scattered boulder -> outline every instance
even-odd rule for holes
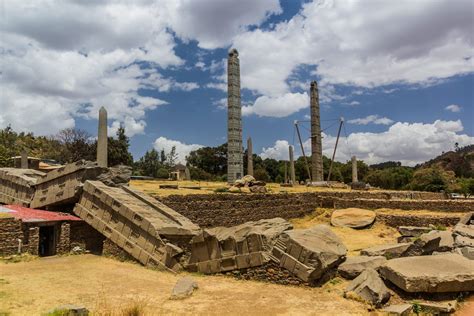
[[[117,187],[123,185],[128,185],[129,182],[132,175],[132,168],[128,166],[122,165],[118,165],[113,167],[108,168],[106,172],[101,174],[97,178],[97,180],[101,181],[108,186]]]
[[[356,228],[363,228],[369,226],[374,223],[377,214],[373,211],[355,208],[348,208],[346,209],[335,210],[332,214],[331,219],[331,224],[334,226]]]
[[[74,316],[87,316],[91,313],[89,311],[86,307],[78,305],[62,305],[48,312],[47,314],[55,315]]]
[[[228,192],[233,193],[239,193],[241,192],[240,188],[236,186],[233,186],[229,188],[228,191]]]
[[[255,182],[256,180],[253,176],[249,175],[245,175],[241,180],[246,184],[248,184],[252,182]]]
[[[361,272],[368,268],[374,269],[376,270],[388,260],[382,256],[355,256],[353,257],[348,257],[345,262],[338,266],[338,273],[343,277],[347,279],[353,279],[357,277]]]
[[[399,232],[402,236],[407,237],[418,237],[425,233],[432,231],[432,228],[428,227],[405,226],[404,226],[399,226],[398,229]]]
[[[250,187],[249,188],[250,192],[255,193],[259,193],[264,194],[262,193],[267,193],[267,188],[265,186],[261,186],[255,185]]]
[[[326,225],[317,225],[307,229],[300,229],[287,231],[282,234],[273,247],[271,259],[305,282],[316,283],[346,258],[347,249],[340,238]]]
[[[448,314],[454,313],[457,308],[457,303],[456,299],[451,301],[439,302],[419,302],[417,303],[420,307],[423,314],[433,315]]]
[[[178,280],[173,289],[171,294],[170,299],[175,300],[185,299],[186,298],[191,296],[196,289],[198,289],[198,285],[196,281],[189,277],[183,277]]]
[[[446,252],[451,251],[454,247],[454,240],[450,231],[432,231],[422,235],[413,242],[405,252],[402,256],[411,256],[430,255],[434,252]]]
[[[467,259],[460,255],[449,253],[432,256],[421,256],[400,258],[387,261],[386,264],[380,267],[380,272],[382,277],[393,283],[399,288],[407,292],[425,292],[434,293],[451,292],[472,291],[474,288],[474,262]]]
[[[470,260],[474,260],[474,212],[465,215],[461,219],[455,227],[454,226],[453,232],[455,252],[462,255]]]
[[[381,245],[375,246],[361,250],[360,254],[363,256],[383,256],[387,258],[387,259],[391,259],[401,257],[405,252],[411,245],[411,243],[397,243],[399,244],[395,244]]]
[[[474,248],[472,247],[459,247],[455,249],[454,252],[459,254],[470,260],[474,260]]]
[[[382,312],[389,316],[407,316],[411,314],[413,310],[413,306],[410,304],[399,304],[395,305],[391,305],[382,309]]]
[[[354,298],[368,302],[374,306],[379,307],[385,303],[389,300],[391,295],[388,289],[382,280],[379,276],[377,271],[373,269],[369,268],[365,270],[356,278],[349,284],[344,293],[344,296],[350,298]]]

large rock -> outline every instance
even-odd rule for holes
[[[376,217],[376,213],[372,211],[368,210],[361,209],[355,208],[350,208],[346,209],[335,210],[332,214],[331,219],[331,224],[334,226],[356,228],[362,228],[366,227],[370,225],[374,222]]]
[[[321,279],[323,276],[345,259],[347,249],[340,238],[326,225],[319,225],[306,229],[301,229],[284,232],[279,238],[272,250],[272,260],[280,264],[280,266],[288,270],[297,277],[306,282],[314,283]]]
[[[461,255],[448,253],[450,254],[441,254],[434,256],[426,256],[408,257],[389,260],[385,265],[380,268],[380,272],[383,277],[394,284],[401,289],[407,292],[427,292],[434,293],[449,292],[474,291],[474,262],[465,258]]]
[[[455,312],[457,308],[457,302],[458,301],[454,300],[453,301],[437,302],[419,302],[418,304],[420,307],[423,314],[432,315],[445,315],[450,314]]]
[[[377,307],[379,307],[390,299],[391,294],[380,277],[379,276],[377,271],[369,268],[365,270],[356,278],[349,284],[344,293],[345,297],[352,298],[361,299]]]
[[[86,307],[78,305],[62,305],[48,312],[47,315],[53,315],[74,316],[88,316],[90,313],[88,309]]]
[[[122,165],[118,165],[113,167],[108,168],[106,172],[98,176],[97,180],[101,181],[105,184],[109,186],[116,187],[123,185],[128,185],[129,182],[132,175],[132,168],[128,166]]]
[[[413,310],[413,306],[410,304],[399,304],[395,305],[391,305],[381,310],[386,314],[383,315],[394,316],[407,316],[411,314]]]
[[[432,231],[422,235],[413,242],[410,246],[403,254],[403,256],[411,256],[430,255],[434,252],[446,252],[451,251],[454,247],[454,240],[451,232],[447,231]]]
[[[432,231],[433,229],[429,227],[406,226],[405,226],[399,226],[398,229],[399,233],[403,236],[406,237],[418,237],[423,234]]]
[[[172,291],[172,293],[170,299],[174,300],[183,299],[189,297],[193,294],[194,290],[198,289],[198,285],[196,281],[189,277],[184,277],[180,279],[179,279],[175,285]]]
[[[343,277],[347,279],[353,279],[357,277],[362,271],[368,268],[374,269],[376,270],[388,260],[382,256],[355,256],[353,257],[348,257],[345,262],[338,266],[338,270],[339,274]]]
[[[360,254],[364,256],[383,256],[389,259],[397,258],[403,256],[406,250],[410,247],[411,243],[397,243],[399,244],[395,244],[381,245],[375,246],[361,250]]]

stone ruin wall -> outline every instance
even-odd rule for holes
[[[0,240],[2,241],[0,244],[0,256],[6,256],[16,254],[18,249],[18,239],[23,239],[23,233],[21,227],[21,222],[13,218],[0,218]]]
[[[449,200],[443,199],[444,194],[424,192],[389,192],[320,192],[316,193],[264,194],[224,194],[176,195],[160,198],[162,202],[180,213],[202,227],[233,226],[249,221],[278,217],[289,219],[301,217],[310,214],[318,207],[333,208],[340,208],[357,207],[371,209],[385,208],[409,210],[457,211],[461,212],[474,211],[474,201]],[[382,216],[391,227],[401,221],[393,216]],[[459,217],[453,215],[449,220],[439,218],[445,224],[453,225]],[[411,200],[406,198],[407,194],[424,198],[424,200]],[[414,222],[413,218],[408,218],[404,225],[408,225],[408,222]],[[439,223],[436,217],[430,221]]]

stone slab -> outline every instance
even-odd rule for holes
[[[474,262],[460,255],[448,253],[450,254],[441,254],[434,256],[424,256],[408,257],[389,260],[385,265],[380,268],[380,272],[383,277],[394,284],[401,289],[407,292],[421,292],[436,293],[451,292],[474,291]]]
[[[339,227],[347,227],[360,229],[369,226],[374,223],[377,214],[373,211],[355,208],[348,208],[346,209],[335,210],[331,216],[331,225]]]
[[[345,262],[338,266],[338,271],[341,276],[347,279],[353,279],[359,275],[362,271],[368,268],[371,268],[376,270],[388,260],[382,256],[355,256],[353,257],[348,257]]]

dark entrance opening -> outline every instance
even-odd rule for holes
[[[55,226],[40,226],[39,229],[39,255],[42,256],[51,256],[56,254],[55,230]]]

